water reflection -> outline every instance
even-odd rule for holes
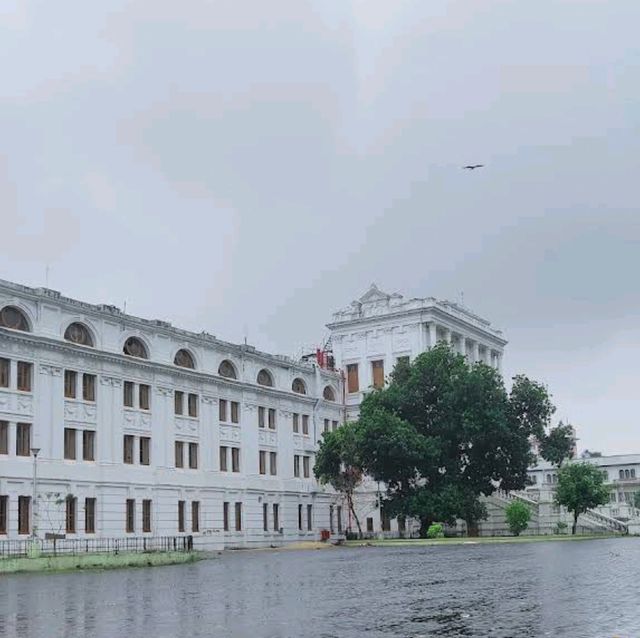
[[[544,543],[509,545],[479,545],[288,552],[237,552],[188,566],[96,572],[13,576],[0,578],[0,638],[72,638],[211,637],[283,638],[302,635],[313,638],[372,636],[467,636],[524,637],[563,636],[591,638],[640,636],[636,574],[640,559],[640,539],[616,539],[573,543]]]

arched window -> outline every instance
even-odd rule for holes
[[[177,366],[186,368],[195,369],[195,363],[194,359],[192,355],[188,350],[184,349],[179,349],[174,358],[174,364]]]
[[[223,377],[233,379],[237,379],[237,375],[235,367],[229,360],[224,360],[219,364],[218,374]]]
[[[557,476],[558,475],[554,474],[552,476],[553,483],[556,484],[557,482]]]
[[[629,479],[630,477],[630,473],[628,469],[624,471],[624,475],[625,479]]]
[[[630,477],[633,479],[637,478],[636,477],[636,471],[635,469],[631,469],[630,472]]]
[[[295,393],[301,394],[305,394],[307,393],[306,388],[306,386],[304,382],[301,378],[295,378],[292,383],[292,391]]]
[[[619,470],[619,479],[624,479],[624,472],[623,470]]]
[[[145,346],[141,340],[136,337],[129,337],[126,341],[123,348],[123,353],[129,356],[146,359],[148,358],[147,350]]]
[[[273,387],[273,378],[270,372],[265,369],[259,371],[257,378],[257,384],[269,387]]]
[[[546,481],[547,483],[551,483],[551,476],[552,475],[548,474],[546,476]]]
[[[74,322],[68,326],[64,334],[64,339],[71,342],[81,345],[93,347],[94,343],[91,334],[86,326],[78,322]]]
[[[13,306],[5,306],[0,312],[0,326],[3,327],[28,332],[30,331],[29,324],[25,315],[21,310]]]
[[[335,393],[332,387],[330,386],[326,386],[323,391],[323,398],[328,401],[333,402],[335,402],[336,398],[335,397]]]

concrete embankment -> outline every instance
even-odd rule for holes
[[[122,552],[117,554],[67,554],[51,556],[4,558],[0,560],[0,574],[27,572],[45,572],[64,571],[80,569],[110,569],[130,567],[142,567],[181,564],[193,562],[204,557],[196,552],[145,552],[133,553]]]

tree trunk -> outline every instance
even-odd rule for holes
[[[361,539],[363,538],[363,535],[360,522],[358,517],[355,511],[352,494],[347,492],[347,500],[350,511],[355,519],[358,530],[358,538]]]
[[[430,517],[420,517],[420,524],[421,522],[419,534],[421,538],[427,538],[427,532],[433,521]]]
[[[576,534],[578,518],[579,514],[576,510],[574,513],[574,515],[572,529],[572,535],[574,535]]]

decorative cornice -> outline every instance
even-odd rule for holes
[[[57,366],[48,364],[41,363],[39,366],[39,370],[40,374],[46,375],[57,376],[62,376],[62,367]]]

